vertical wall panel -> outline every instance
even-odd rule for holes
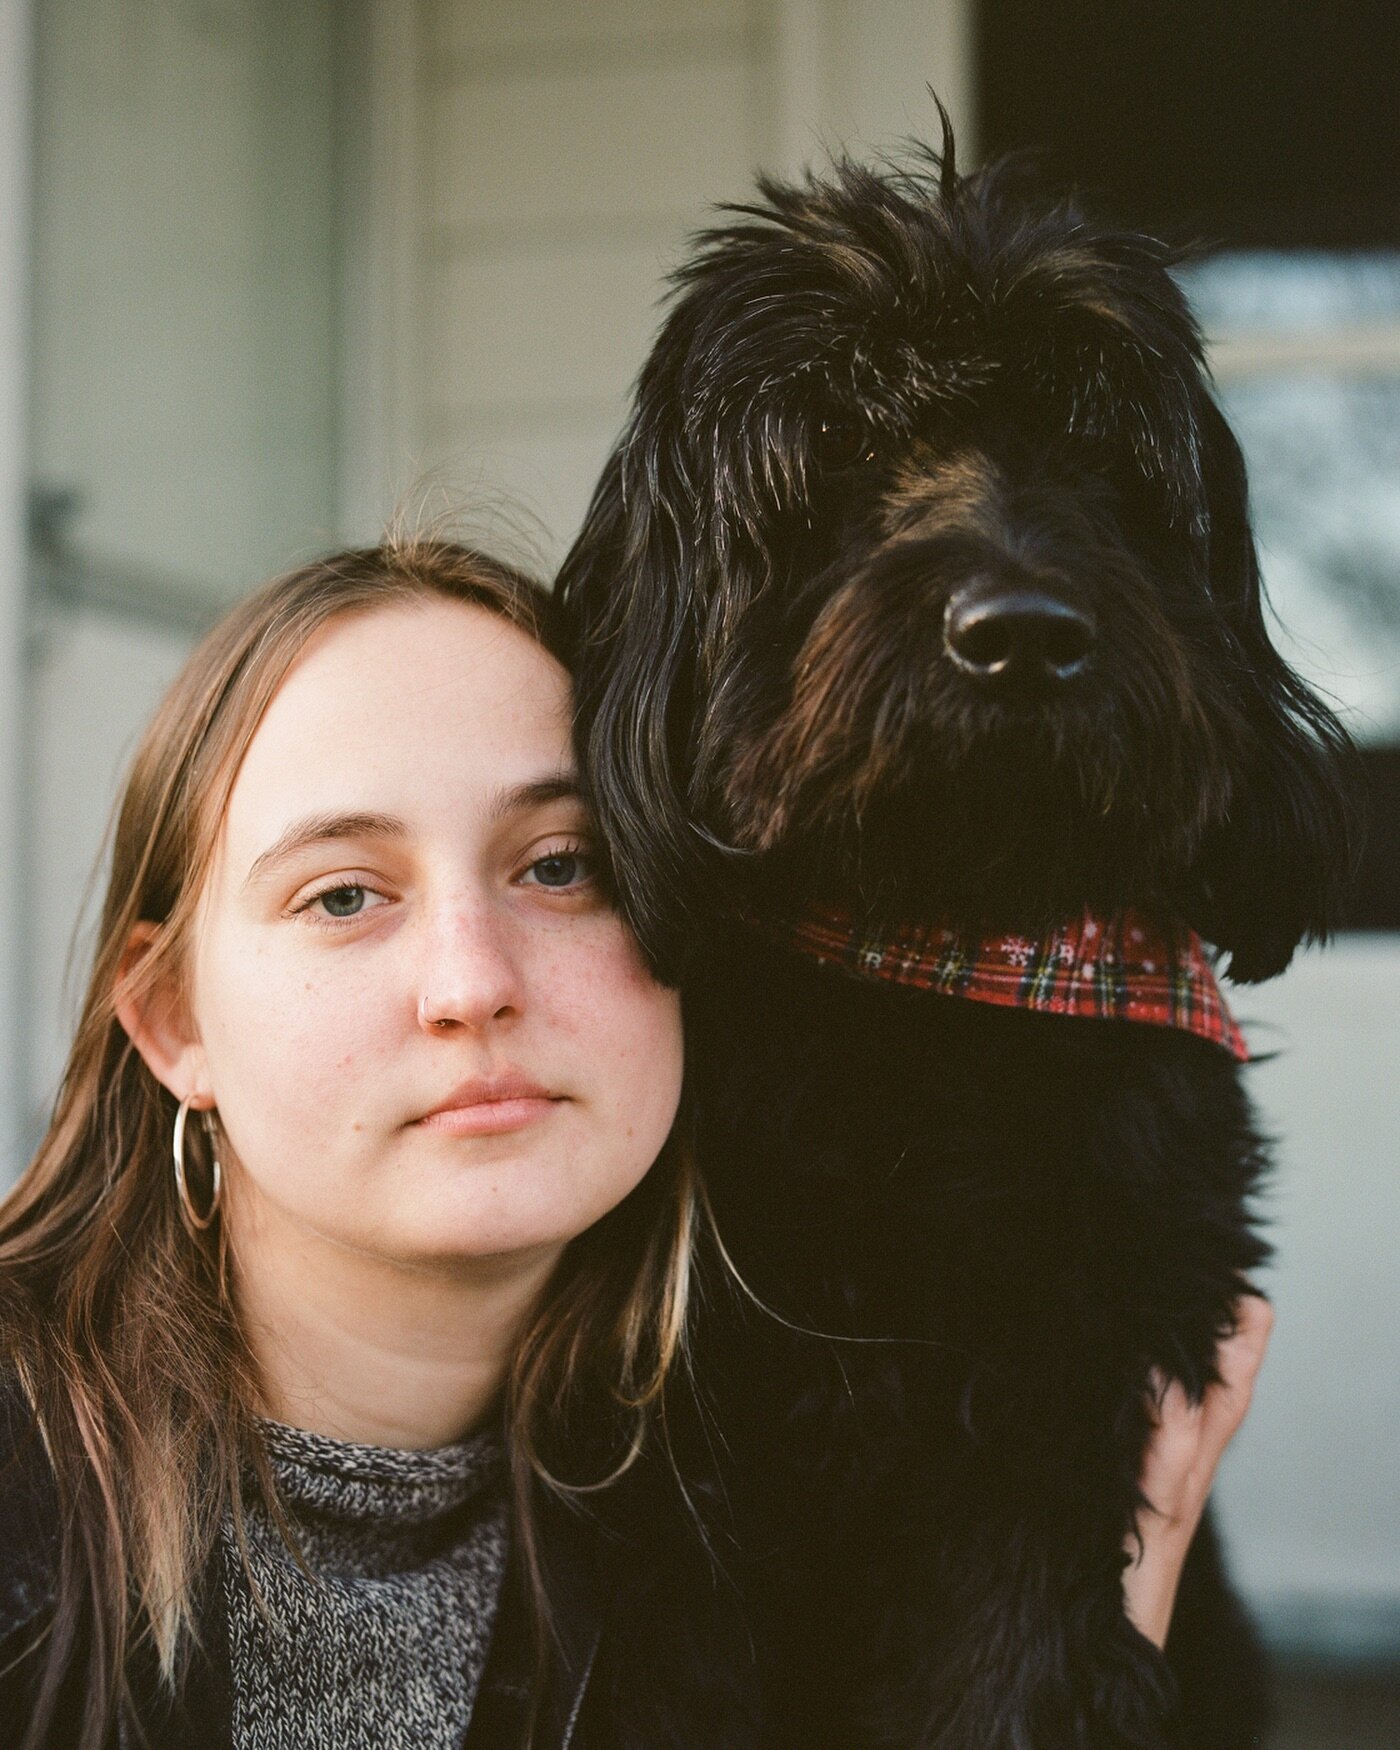
[[[417,401],[421,470],[450,497],[454,487],[467,512],[512,497],[544,526],[548,561],[560,555],[623,416],[626,394],[654,329],[665,273],[715,200],[744,197],[767,154],[771,131],[766,9],[755,0],[714,0],[681,10],[653,0],[617,0],[591,7],[541,0],[507,10],[437,0],[420,10],[423,129]]]
[[[537,54],[555,47],[600,44],[615,54],[672,44],[678,39],[707,39],[748,30],[752,8],[749,0],[645,0],[576,0],[572,5],[555,0],[515,0],[507,6],[496,0],[428,0],[423,13],[425,44],[428,54],[464,60],[511,52]]]
[[[27,1139],[26,1082],[29,1030],[26,1012],[25,949],[30,933],[22,924],[28,900],[24,846],[26,835],[24,776],[25,640],[27,447],[26,442],[28,333],[31,32],[30,0],[0,0],[0,922],[0,1186],[2,1192],[20,1163]]]
[[[635,228],[639,222],[668,222],[742,189],[755,167],[757,141],[743,56],[728,54],[616,70],[588,66],[576,72],[526,69],[452,81],[436,95],[430,164],[432,224],[442,230],[491,228],[491,243],[508,248],[513,235],[539,226]]]
[[[473,408],[536,410],[546,416],[555,405],[563,410],[584,401],[614,403],[636,369],[652,325],[661,272],[661,250],[653,245],[629,246],[603,242],[506,252],[455,254],[434,265],[428,274],[431,344],[423,393],[424,406],[436,413],[462,410],[468,419]]]

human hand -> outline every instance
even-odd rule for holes
[[[1206,1504],[1220,1458],[1244,1419],[1275,1318],[1271,1304],[1255,1293],[1245,1293],[1236,1304],[1234,1329],[1220,1344],[1215,1362],[1220,1379],[1209,1387],[1201,1401],[1192,1405],[1180,1383],[1173,1381],[1153,1393],[1153,1425],[1140,1474],[1140,1489],[1150,1505],[1142,1510],[1125,1546],[1131,1559],[1122,1579],[1127,1616],[1143,1635],[1160,1647],[1165,1645],[1178,1586],[1188,1550]]]

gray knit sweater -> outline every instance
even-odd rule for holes
[[[266,1422],[264,1432],[274,1476],[308,1574],[297,1564],[263,1505],[255,1503],[247,1517],[252,1575],[262,1602],[251,1591],[229,1522],[224,1526],[227,1619],[232,1687],[232,1739],[236,1750],[453,1750],[465,1734],[499,1596],[508,1544],[504,1456],[498,1435],[486,1432],[463,1444],[430,1451],[406,1451],[356,1445]]]

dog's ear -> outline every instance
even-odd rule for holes
[[[703,597],[695,571],[705,563],[699,506],[684,470],[684,446],[648,426],[640,411],[604,468],[580,533],[561,567],[557,587],[565,612],[576,691],[576,742],[589,800],[600,830],[618,902],[656,974],[673,983],[719,909],[725,858],[697,823],[692,806],[694,707]]]
[[[1226,971],[1237,982],[1261,981],[1281,972],[1304,941],[1324,940],[1335,927],[1356,854],[1355,792],[1357,769],[1354,746],[1338,719],[1296,676],[1273,647],[1265,620],[1265,599],[1250,521],[1245,466],[1238,443],[1214,401],[1203,391],[1198,412],[1200,492],[1196,534],[1209,589],[1235,660],[1238,708],[1246,725],[1246,758],[1223,817],[1206,833],[1187,896],[1188,915],[1196,929],[1230,956]]]

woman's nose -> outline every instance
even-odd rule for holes
[[[488,907],[458,907],[438,918],[428,935],[418,1006],[418,1023],[425,1030],[440,1034],[454,1028],[481,1028],[506,1020],[521,1011],[523,991],[520,969],[505,922],[492,915]]]

